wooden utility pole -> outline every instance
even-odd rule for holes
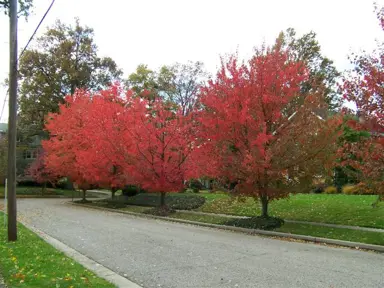
[[[17,217],[16,194],[16,131],[17,109],[17,70],[18,66],[17,43],[17,0],[9,0],[10,6],[9,10],[10,26],[10,44],[9,89],[9,109],[8,132],[8,174],[7,178],[8,202],[8,241],[17,241]]]

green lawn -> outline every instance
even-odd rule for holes
[[[275,230],[276,231],[294,234],[304,235],[308,235],[316,237],[345,240],[353,242],[366,243],[371,244],[380,245],[384,246],[384,233],[377,232],[361,231],[348,229],[334,228],[322,226],[318,226],[306,224],[286,223],[283,226]]]
[[[115,286],[100,278],[82,266],[55,249],[21,224],[18,225],[18,241],[13,243],[6,242],[6,231],[3,225],[3,214],[0,213],[1,224],[0,227],[0,270],[8,287],[16,288],[21,287],[27,288],[32,287],[38,288],[47,287],[74,288],[86,287],[105,288],[111,288]]]
[[[271,202],[269,209],[270,215],[285,219],[339,224],[380,228],[384,228],[384,202],[380,203],[377,208],[372,208],[371,204],[375,201],[377,196],[371,195],[350,195],[336,194],[332,195],[322,194],[298,194],[285,199]],[[207,200],[205,204],[199,208],[199,211],[214,213],[248,216],[255,216],[260,215],[260,205],[251,198],[246,198],[244,202],[236,198],[232,198],[224,194],[210,194],[202,193]]]
[[[304,224],[286,223],[281,227],[274,230],[274,231],[294,234],[311,236],[325,238],[344,240],[348,241],[371,244],[380,245],[384,245],[384,233],[376,232],[372,232],[362,231],[347,229],[324,227],[312,225]],[[181,212],[178,212],[168,217],[179,219],[215,224],[223,225],[229,220],[228,217],[213,216],[207,215],[199,215]]]

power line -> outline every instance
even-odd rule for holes
[[[18,58],[18,60],[21,59],[21,58],[26,50],[33,39],[37,32],[47,15],[51,9],[56,0],[52,0],[51,4],[50,4],[45,13],[39,22],[39,23],[33,33],[29,39],[27,43],[24,47]],[[1,121],[4,111],[5,107],[5,103],[6,103],[9,92],[9,87],[8,89],[4,99],[0,116],[0,121]]]
[[[52,1],[42,18],[27,43],[23,49],[19,57],[19,59],[20,59],[29,45],[30,43],[33,39],[42,23],[52,7],[55,1],[56,0],[52,0]]]
[[[7,103],[7,98],[9,91],[9,89],[8,89],[6,94],[4,100],[2,107],[1,113],[0,120],[1,121],[5,107],[6,101]]]

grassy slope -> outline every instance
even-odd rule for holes
[[[281,227],[273,231],[302,235],[307,235],[317,237],[335,239],[350,241],[355,242],[372,244],[379,245],[384,245],[384,233],[374,232],[359,231],[355,230],[323,227],[318,226],[303,224],[287,223]],[[169,216],[174,218],[207,223],[218,224],[223,224],[229,220],[227,217],[213,216],[201,215],[197,215],[179,212]]]
[[[4,215],[0,213],[1,224],[0,227],[0,269],[8,286],[13,288],[24,287],[34,287],[39,288],[46,287],[75,288],[86,287],[111,288],[115,286],[98,277],[92,273],[45,242],[32,232],[21,225],[18,225],[19,237],[18,241],[14,243],[8,243],[6,240],[6,232],[2,222]]]
[[[270,205],[270,215],[280,217],[286,219],[339,224],[380,228],[384,228],[384,203],[380,203],[377,208],[372,208],[371,204],[375,201],[376,196],[368,195],[349,195],[337,194],[333,195],[321,194],[299,194],[283,200],[273,201]],[[243,202],[235,198],[231,198],[222,194],[202,194],[209,200],[198,210],[206,212],[247,216],[255,216],[260,215],[260,205],[251,198],[248,198]]]

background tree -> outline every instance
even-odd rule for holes
[[[335,162],[336,166],[334,171],[333,180],[334,184],[340,192],[344,185],[351,184],[357,184],[361,179],[361,171],[356,169],[356,167],[347,164],[347,162],[352,160],[355,161],[359,158],[352,150],[345,148],[349,147],[354,146],[358,143],[361,143],[369,140],[370,136],[369,132],[361,128],[358,124],[359,120],[352,110],[344,115],[344,119],[342,127],[343,134],[339,137],[338,142],[339,152],[338,150],[339,159]]]
[[[316,38],[316,33],[312,31],[299,37],[296,35],[296,31],[292,28],[288,28],[285,32],[281,32],[278,38],[282,44],[284,49],[288,49],[292,57],[296,61],[302,61],[307,66],[309,73],[309,77],[301,85],[301,91],[304,96],[315,92],[318,87],[322,86],[322,93],[324,93],[328,109],[332,110],[336,110],[340,108],[342,104],[342,100],[341,93],[339,93],[336,81],[339,79],[340,75],[335,66],[332,60],[331,60],[322,54],[320,44]]]
[[[163,92],[169,100],[181,108],[181,110],[184,115],[190,113],[195,108],[200,90],[207,80],[209,74],[205,71],[203,62],[191,62],[191,61],[186,64],[176,63],[170,66],[164,66],[160,71],[159,75],[160,85],[164,90]]]
[[[377,49],[370,54],[353,55],[352,62],[355,68],[346,75],[343,85],[344,91],[344,97],[355,104],[359,121],[349,123],[356,129],[369,132],[370,137],[361,141],[354,143],[350,143],[343,148],[346,153],[354,153],[357,157],[348,160],[347,164],[352,166],[361,171],[361,180],[367,184],[373,193],[379,194],[379,199],[384,199],[384,113],[384,43],[378,43]],[[380,26],[384,31],[384,8],[375,7]]]
[[[45,155],[44,151],[40,151],[38,158],[29,166],[26,172],[26,175],[29,176],[35,181],[40,184],[42,184],[42,195],[44,195],[46,189],[47,183],[54,184],[58,181],[60,177],[47,167],[46,163],[45,162]]]
[[[298,191],[290,188],[305,184],[311,186],[313,178],[324,173],[324,166],[332,155],[334,126],[339,123],[322,118],[314,112],[321,108],[326,108],[325,96],[320,87],[313,93],[304,95],[301,90],[302,83],[308,80],[309,74],[303,62],[299,62],[291,58],[290,54],[277,43],[273,48],[256,50],[256,55],[247,64],[239,64],[235,56],[222,63],[222,67],[215,78],[202,92],[201,104],[204,109],[199,116],[201,139],[205,139],[197,147],[194,157],[199,174],[221,179],[225,183],[233,183],[235,193],[251,196],[261,201],[262,217],[268,217],[268,203],[272,200],[287,196],[290,191]],[[292,114],[285,114],[286,108],[292,101],[296,101],[297,97],[302,97],[301,105]]]
[[[97,48],[93,40],[93,29],[81,26],[77,18],[74,25],[67,25],[57,21],[55,25],[47,30],[43,36],[37,39],[37,47],[26,51],[20,62],[19,70],[20,84],[20,107],[18,123],[21,133],[25,135],[42,134],[45,116],[51,112],[58,112],[59,104],[64,102],[64,97],[69,94],[73,94],[76,88],[82,88],[94,91],[107,86],[120,77],[121,73],[114,61],[110,57],[103,58],[97,57]]]
[[[185,64],[180,63],[176,63],[172,65],[163,65],[158,71],[150,70],[147,65],[140,64],[134,73],[130,74],[126,83],[127,87],[133,91],[134,91],[135,95],[148,99],[154,99],[154,97],[159,97],[166,101],[172,103],[181,108],[183,115],[187,114],[192,111],[192,110],[196,104],[200,87],[206,82],[208,75],[204,68],[204,64],[201,62],[194,62],[190,61]]]
[[[33,7],[33,0],[18,0],[18,10],[19,16],[23,16],[26,18],[29,16]],[[0,2],[0,10],[4,10],[4,12],[7,16],[8,15],[9,7],[9,0],[3,0],[1,1]]]
[[[127,88],[133,91],[135,96],[147,99],[153,101],[155,97],[157,97],[159,90],[163,90],[159,86],[158,73],[148,68],[148,66],[140,63],[137,67],[135,72],[130,74],[127,79],[126,84]]]

